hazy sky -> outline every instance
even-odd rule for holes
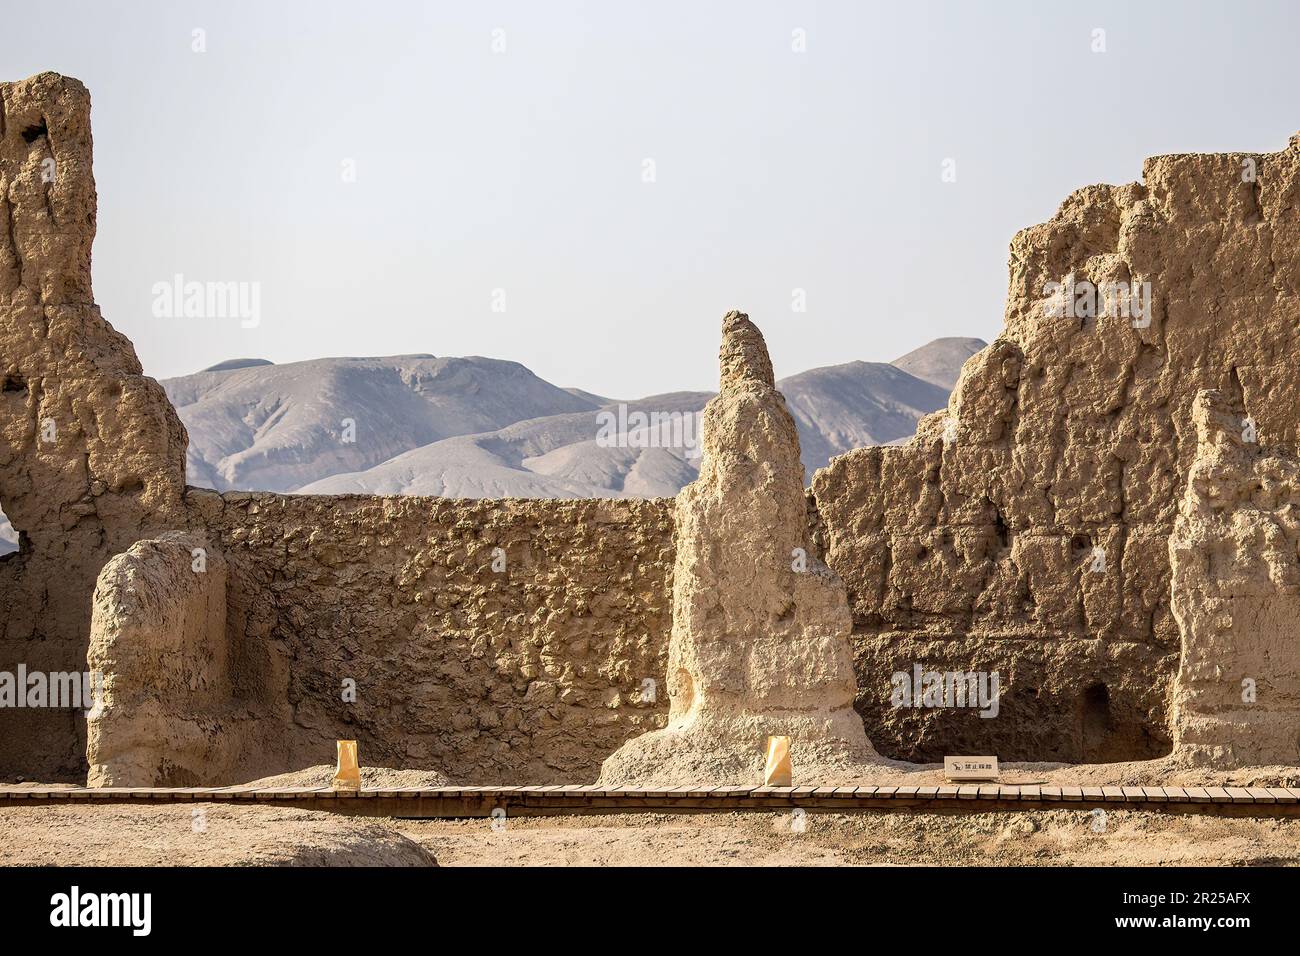
[[[132,338],[148,373],[165,378],[240,355],[286,361],[330,355],[477,354],[518,360],[549,380],[617,397],[715,387],[719,318],[730,307],[746,309],[766,334],[779,374],[857,359],[888,360],[938,335],[996,336],[1002,317],[1008,241],[1015,230],[1047,218],[1075,187],[1138,179],[1142,157],[1166,152],[1281,149],[1300,127],[1300,3],[834,2],[320,2],[1,2],[3,80],[51,69],[81,78],[91,89],[100,211],[94,262],[96,297],[109,321]],[[155,318],[153,285],[180,273],[186,280],[260,283],[261,324],[245,329],[237,318]],[[955,160],[956,182],[943,182],[944,160]],[[807,311],[791,308],[802,288]],[[1101,28],[1106,52],[1092,52]]]

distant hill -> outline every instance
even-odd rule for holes
[[[845,364],[814,369],[780,380],[777,384],[798,424],[802,459],[808,481],[814,471],[826,465],[830,458],[858,447],[885,444],[912,436],[920,417],[945,406],[950,391],[922,380],[890,364],[857,361]]]
[[[456,497],[669,497],[696,477],[699,415],[712,392],[678,392],[621,403],[580,389],[554,387],[517,363],[477,357],[398,356],[385,358],[336,358],[276,365],[260,360],[231,360],[203,372],[162,382],[190,433],[189,482],[202,487],[313,493],[411,494]],[[833,456],[858,447],[906,440],[922,415],[943,407],[963,361],[984,345],[976,339],[940,339],[891,363],[854,362],[809,370],[778,381],[797,424],[808,479]]]
[[[918,378],[949,391],[954,388],[961,368],[966,359],[983,349],[988,344],[981,339],[948,337],[937,339],[893,361],[892,365]]]
[[[199,373],[162,382],[190,435],[188,466],[190,483],[207,488],[291,491],[331,475],[365,470],[411,449],[457,435],[493,430],[524,419],[595,409],[596,404],[547,383],[518,363],[478,357],[450,358],[399,356],[384,358],[330,358],[279,365],[256,364]]]
[[[678,447],[664,447],[648,428],[614,429],[615,442],[599,441],[600,421],[618,421],[618,403],[605,407],[607,417],[599,420],[595,411],[530,419],[492,432],[452,438],[417,448],[361,473],[337,475],[303,487],[303,493],[351,493],[433,495],[453,497],[670,497],[698,475],[698,461],[685,441]],[[627,419],[637,412],[677,415],[683,439],[697,435],[699,413],[713,394],[685,392],[653,397],[625,404]]]

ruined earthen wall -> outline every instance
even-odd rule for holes
[[[665,687],[673,557],[671,501],[456,500],[402,497],[294,496],[189,491],[190,518],[225,556],[229,567],[227,626],[232,680],[258,746],[238,775],[245,779],[332,761],[336,738],[357,738],[365,765],[439,770],[454,780],[487,783],[594,781],[601,760],[628,738],[663,725],[669,703]]]
[[[593,778],[601,758],[666,712],[667,694],[642,702],[642,682],[649,677],[662,691],[670,590],[671,522],[668,503],[463,502],[372,499],[334,500],[184,493],[185,433],[159,385],[144,376],[130,342],[111,328],[93,303],[89,272],[96,210],[87,90],[75,79],[46,74],[0,87],[0,506],[22,534],[22,551],[0,561],[0,670],[85,671],[96,579],[110,558],[170,530],[210,531],[215,548],[228,556],[230,715],[251,747],[247,776],[327,761],[338,736],[358,736],[368,762],[502,778],[519,769],[541,781],[586,768]],[[5,709],[0,712],[0,777],[78,781],[86,777],[86,722],[80,709]],[[357,681],[355,705],[341,700],[343,678]],[[505,572],[491,571],[491,547],[505,549]]]
[[[1170,607],[1167,543],[1196,444],[1190,411],[1197,390],[1211,387],[1235,396],[1257,424],[1260,441],[1289,446],[1300,431],[1300,143],[1278,153],[1162,156],[1146,161],[1141,184],[1087,187],[1072,195],[1049,222],[1021,231],[1011,243],[1009,292],[1003,336],[968,362],[946,412],[929,416],[909,446],[857,450],[835,460],[815,478],[813,488],[828,564],[845,579],[852,599],[860,690],[858,705],[873,743],[889,756],[934,759],[951,752],[995,753],[1006,759],[1113,760],[1168,752],[1169,686],[1176,667],[1179,635]],[[998,670],[1003,684],[999,718],[983,719],[971,711],[890,709],[888,676],[918,663],[936,670]],[[1113,307],[1111,316],[1049,315],[1047,282],[1067,284],[1074,281],[1150,283],[1150,323]]]
[[[84,671],[94,582],[105,562],[135,542],[183,521],[185,433],[160,385],[143,375],[131,343],[105,322],[91,298],[90,259],[96,212],[87,90],[78,81],[47,73],[16,83],[0,84],[0,506],[20,534],[20,550],[0,560],[0,671],[14,672],[19,664],[44,672]],[[80,710],[43,708],[0,711],[0,776],[76,781],[84,776],[85,721]]]
[[[676,496],[676,550],[672,581],[672,629],[668,657],[669,722],[665,729],[636,737],[603,762],[600,779],[604,785],[677,786],[693,784],[740,785],[762,780],[761,759],[768,737],[788,737],[797,749],[800,773],[825,785],[847,785],[878,759],[853,708],[856,686],[849,645],[851,620],[844,586],[809,550],[804,473],[795,423],[775,382],[764,336],[745,314],[733,311],[723,317],[719,392],[703,410],[703,452],[699,477]]]
[[[1300,671],[1297,667],[1297,622],[1300,616],[1300,462],[1296,456],[1261,447],[1241,408],[1220,393],[1209,391],[1199,394],[1193,413],[1199,442],[1169,547],[1173,574],[1172,607],[1182,635],[1180,664],[1174,693],[1172,730],[1176,754],[1187,763],[1216,766],[1294,766],[1300,762]]]
[[[184,491],[185,434],[159,385],[143,376],[131,344],[105,322],[91,300],[89,259],[96,217],[87,92],[77,81],[49,74],[0,87],[0,505],[22,535],[21,551],[0,561],[0,670],[84,670],[96,578],[111,557],[172,530],[202,534],[227,561],[226,665],[245,778],[326,761],[338,736],[359,738],[365,763],[438,770],[475,783],[593,779],[601,761],[627,739],[663,723],[673,552],[671,503],[293,497]],[[1196,445],[1189,408],[1198,388],[1221,388],[1256,422],[1260,443],[1292,447],[1300,434],[1300,253],[1300,140],[1279,154],[1158,157],[1147,162],[1142,185],[1088,187],[1071,196],[1053,219],[1014,238],[1005,334],[968,365],[946,413],[927,418],[910,446],[859,450],[837,459],[813,480],[816,528],[829,566],[846,582],[853,618],[860,710],[873,743],[888,756],[934,759],[951,752],[1094,761],[1155,755],[1169,748],[1169,687],[1180,645],[1170,605],[1168,541]],[[0,711],[0,776],[79,781],[86,772],[86,724],[79,710]],[[892,710],[889,675],[917,663],[936,670],[999,670],[1004,688],[997,720],[966,710]],[[1151,283],[1151,323],[1136,327],[1128,317],[1045,316],[1044,284],[1070,278]],[[640,698],[647,678],[656,681],[655,703]]]
[[[256,742],[241,724],[230,677],[226,628],[227,567],[223,558],[202,536],[170,531],[155,539],[140,541],[110,560],[100,575],[94,592],[88,665],[98,684],[98,699],[87,715],[88,784],[92,786],[192,786],[229,780]]]

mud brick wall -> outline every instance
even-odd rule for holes
[[[246,761],[244,748],[256,744],[241,726],[230,681],[225,607],[227,590],[226,564],[219,553],[201,536],[171,531],[155,539],[142,540],[109,561],[100,575],[94,594],[87,664],[100,690],[97,702],[86,718],[88,786],[195,786],[227,780]]]
[[[1297,666],[1296,622],[1300,617],[1300,459],[1262,447],[1242,425],[1242,410],[1220,392],[1200,392],[1194,410],[1199,445],[1170,542],[1173,612],[1183,635],[1180,669],[1175,686],[1172,727],[1176,753],[1188,763],[1222,767],[1300,764],[1300,670]]]
[[[161,387],[144,375],[131,343],[106,322],[91,299],[90,252],[95,233],[96,195],[91,167],[90,96],[78,81],[47,72],[20,82],[0,84],[0,506],[20,534],[20,550],[0,558],[0,671],[84,672],[93,588],[101,568],[114,555],[183,521],[185,433]],[[0,779],[84,780],[86,723],[81,710],[0,708]]]
[[[858,705],[875,746],[893,756],[937,760],[946,752],[996,753],[1004,759],[1104,761],[1150,757],[1169,751],[1169,692],[1178,661],[1179,631],[1170,609],[1169,537],[1197,443],[1190,408],[1199,389],[1220,389],[1253,420],[1261,442],[1293,449],[1300,431],[1300,135],[1279,153],[1163,156],[1146,161],[1141,184],[1087,187],[1070,196],[1051,220],[1018,233],[1012,243],[1004,334],[967,364],[947,410],[926,418],[909,446],[860,449],[835,459],[812,483],[828,563],[846,580],[852,600],[861,690]],[[987,720],[968,710],[894,710],[887,706],[889,673],[910,670],[915,661],[934,669],[999,670],[1003,687],[1001,715]],[[1052,316],[1047,283],[1068,285],[1149,282],[1149,324],[1121,314],[1088,316],[1086,305]]]
[[[217,493],[191,489],[187,498],[192,520],[224,555],[229,567],[227,617],[234,683],[261,743],[261,762],[240,774],[246,778],[332,761],[336,738],[357,738],[364,764],[443,771],[454,780],[494,783],[594,780],[601,759],[628,738],[661,725],[667,710],[665,684],[673,554],[671,501],[503,501]],[[355,702],[344,701],[346,681],[355,681]],[[655,682],[653,702],[644,691],[647,678]]]

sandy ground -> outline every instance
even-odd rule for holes
[[[0,865],[380,865],[503,866],[986,865],[1300,865],[1300,820],[1179,815],[1116,809],[1100,817],[1084,809],[965,813],[856,812],[795,814],[789,811],[682,814],[624,814],[511,818],[503,820],[402,820],[349,817],[325,812],[258,806],[239,807],[224,804],[0,807]]]
[[[387,821],[271,806],[234,807],[228,804],[171,804],[154,807],[129,805],[0,807],[0,866],[43,865],[235,866],[240,865],[361,866],[369,865],[430,866],[435,860],[422,846],[403,836]]]
[[[800,832],[794,814],[783,812],[513,818],[495,832],[488,821],[394,821],[401,831],[430,850],[443,866],[469,865],[728,866],[761,865],[835,866],[842,865],[1294,865],[1300,863],[1300,819],[1259,819],[1164,815],[1150,812],[1108,811],[1103,821],[1086,811],[1046,810],[972,814],[842,813],[806,814]]]

